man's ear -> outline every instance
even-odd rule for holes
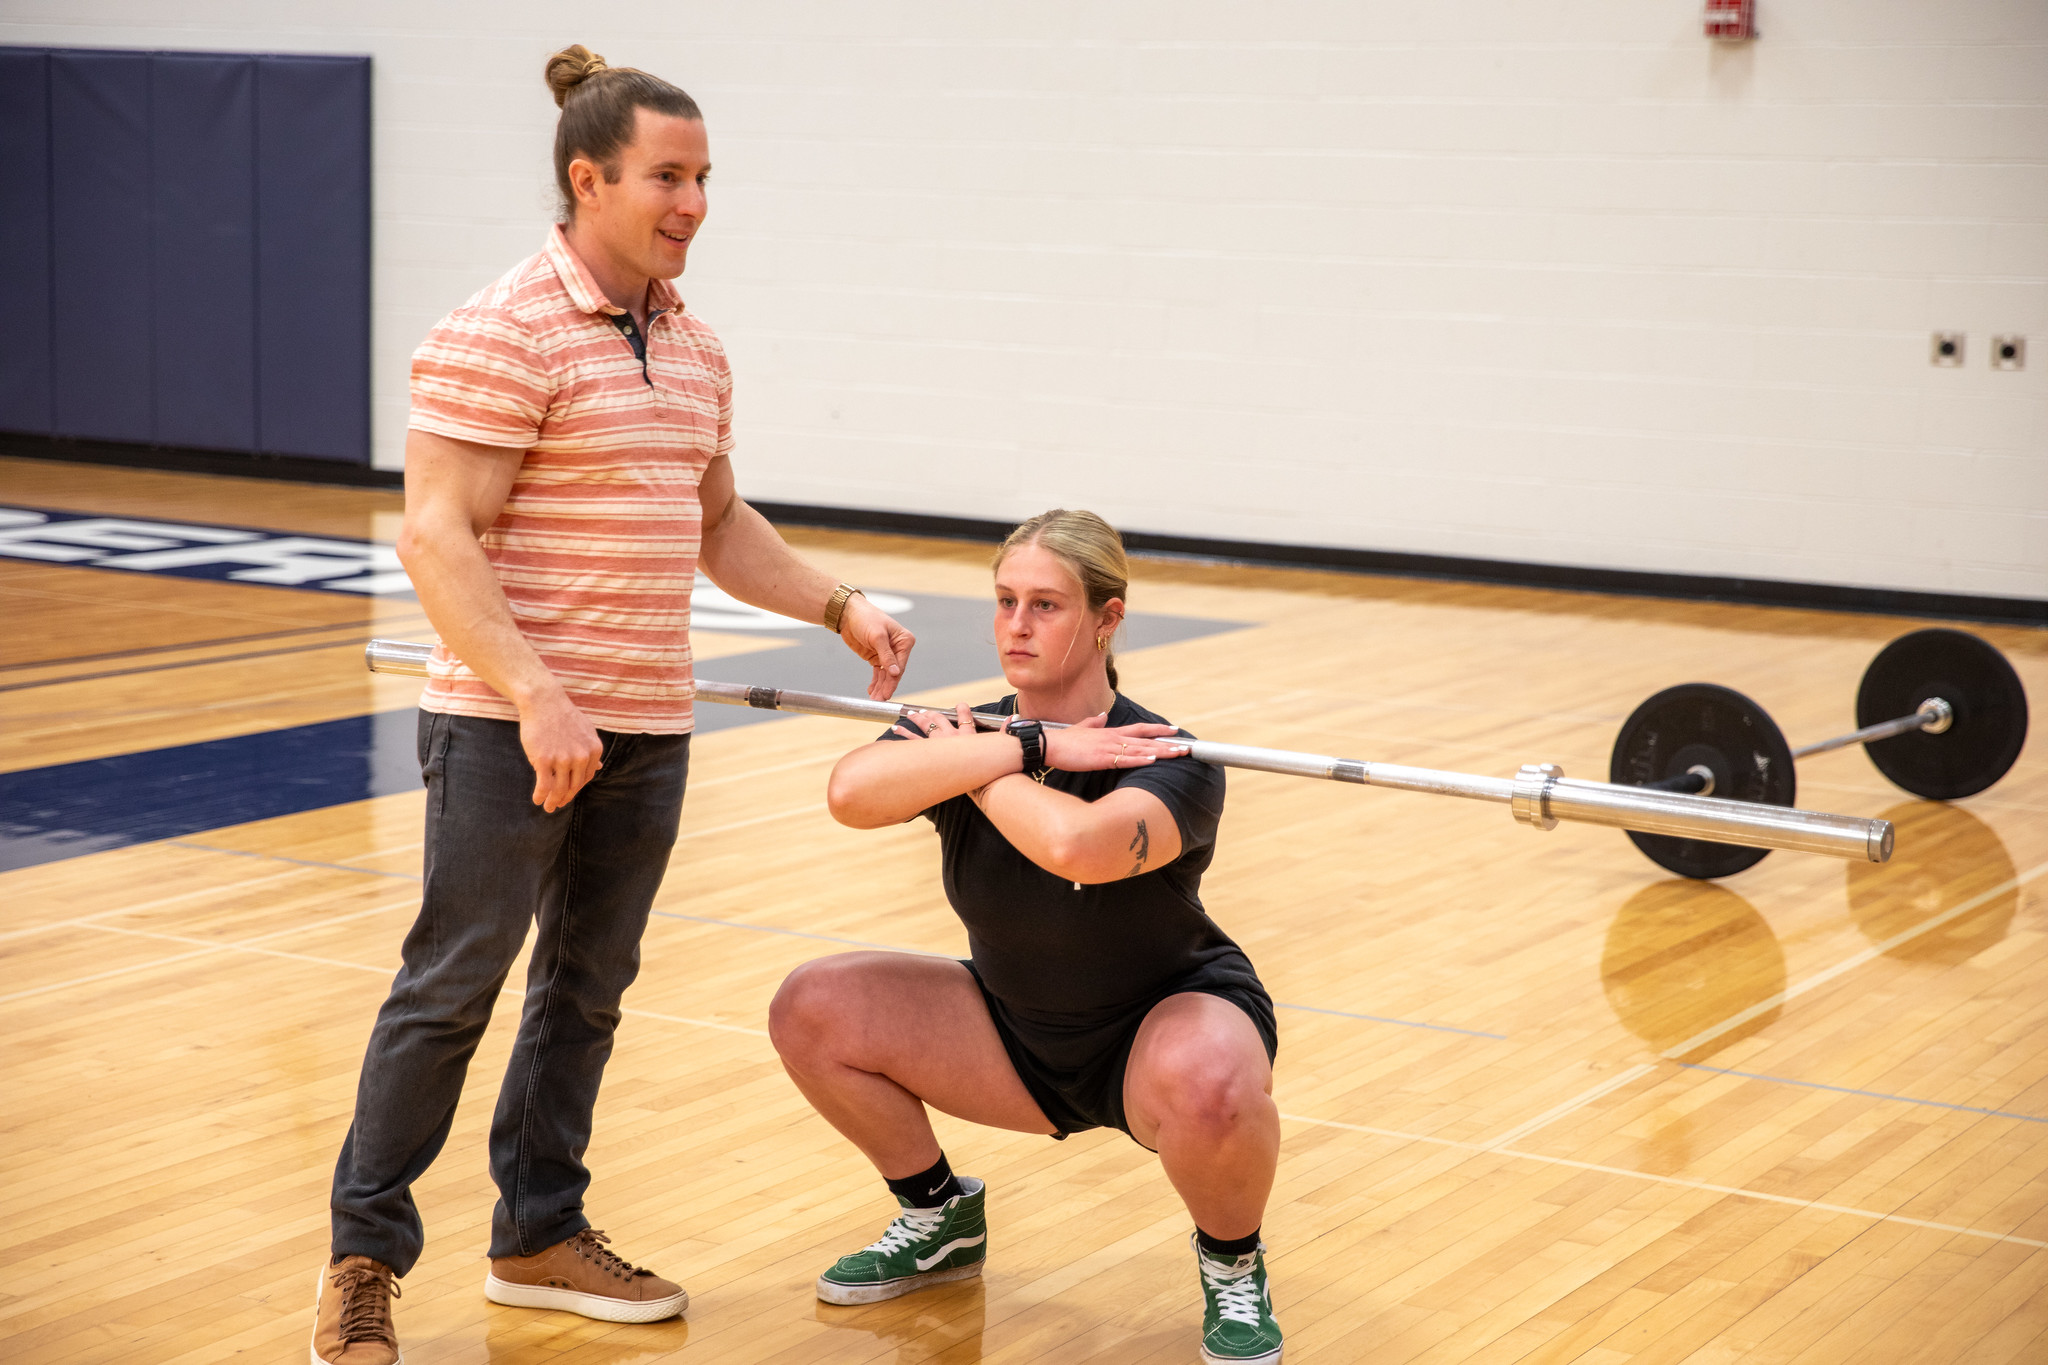
[[[567,169],[568,178],[578,204],[595,205],[597,200],[596,183],[603,178],[601,169],[585,158],[578,157],[571,160]]]

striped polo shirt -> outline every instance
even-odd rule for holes
[[[709,462],[731,450],[731,381],[727,357],[712,330],[688,313],[668,281],[651,282],[645,365],[613,319],[625,312],[607,300],[558,227],[541,250],[436,325],[412,358],[410,427],[418,431],[525,452],[509,496],[481,542],[521,632],[589,720],[601,730],[679,734],[693,728],[689,601],[700,547],[699,485]],[[440,713],[517,720],[514,705],[437,644],[421,706]]]

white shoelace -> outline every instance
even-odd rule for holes
[[[939,1229],[944,1220],[945,1208],[939,1208],[926,1210],[906,1209],[890,1224],[881,1238],[863,1250],[890,1254],[927,1239]]]
[[[1215,1265],[1205,1257],[1201,1259],[1201,1271],[1205,1281],[1215,1292],[1220,1316],[1256,1327],[1260,1321],[1260,1290],[1256,1277],[1251,1273],[1256,1262],[1250,1257],[1241,1258],[1234,1266],[1227,1268]]]

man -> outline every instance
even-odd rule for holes
[[[390,1302],[423,1247],[423,1229],[409,1190],[445,1143],[469,1060],[530,924],[539,919],[518,1034],[491,1128],[490,1163],[498,1188],[485,1293],[497,1303],[565,1309],[608,1321],[652,1321],[685,1311],[686,1292],[612,1252],[582,1211],[592,1110],[647,916],[677,830],[692,720],[688,609],[698,566],[735,598],[834,629],[873,667],[870,695],[892,694],[914,639],[853,589],[804,564],[733,490],[729,367],[715,335],[685,310],[671,285],[706,214],[707,139],[699,108],[677,87],[570,47],[549,60],[547,78],[561,108],[554,162],[567,213],[542,250],[441,322],[415,354],[401,557],[440,636],[422,706],[419,753],[428,788],[423,904],[367,1049],[353,1120],[333,1177],[332,1254],[321,1275],[312,1358],[327,1365],[393,1365],[400,1357]]]

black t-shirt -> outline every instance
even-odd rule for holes
[[[1206,913],[1199,896],[1200,879],[1212,859],[1225,794],[1224,770],[1191,758],[1176,758],[1126,770],[1047,773],[1045,785],[1091,802],[1119,787],[1140,787],[1159,798],[1178,825],[1183,851],[1172,863],[1132,878],[1079,887],[1031,862],[1006,839],[967,795],[956,796],[924,812],[934,823],[941,839],[943,883],[949,901],[968,930],[972,961],[988,989],[1017,1012],[1047,1020],[1082,1022],[1119,1014],[1176,976],[1226,957],[1242,960],[1242,952]],[[1106,724],[1169,723],[1119,694]],[[1013,714],[1015,697],[976,709]]]

